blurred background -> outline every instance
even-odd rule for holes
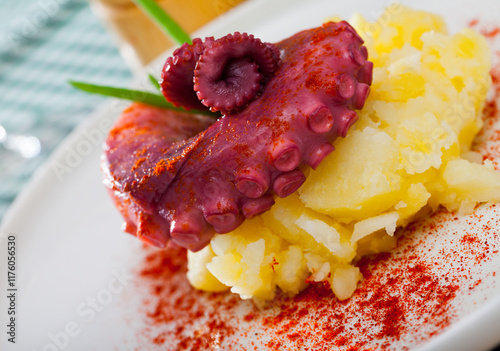
[[[2,0],[0,4],[0,223],[6,210],[35,171],[70,132],[104,102],[107,98],[77,91],[68,84],[68,80],[73,80],[127,87],[135,77],[140,76],[147,64],[172,45],[163,34],[130,0]],[[191,33],[216,17],[220,16],[244,0],[157,0],[187,32]]]
[[[140,76],[145,65],[171,46],[164,34],[129,0],[13,0],[0,2],[0,221],[8,207],[35,171],[74,127],[91,114],[106,98],[77,91],[68,84],[68,79],[99,84],[127,87],[135,76]],[[185,30],[190,33],[239,3],[243,0],[157,0]]]

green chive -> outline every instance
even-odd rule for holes
[[[104,86],[86,83],[83,82],[69,81],[72,86],[83,91],[96,94],[139,102],[154,106],[173,110],[195,114],[205,114],[217,118],[217,115],[208,111],[198,110],[192,110],[188,111],[181,107],[177,107],[165,100],[164,96],[157,94],[143,91],[124,88],[120,88],[108,86]]]
[[[175,42],[179,45],[186,43],[191,44],[192,42],[190,36],[163,10],[160,6],[156,4],[154,0],[133,0],[134,3],[155,22],[160,29]]]
[[[151,82],[157,89],[157,90],[161,92],[161,88],[159,82],[153,75],[149,74],[148,76]]]

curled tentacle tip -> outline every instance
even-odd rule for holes
[[[194,87],[200,100],[213,111],[220,111],[225,114],[232,113],[240,110],[259,95],[268,79],[273,75],[279,64],[278,58],[270,43],[263,43],[252,35],[237,32],[214,41],[202,54],[196,66],[194,74]]]
[[[175,51],[172,57],[167,58],[162,73],[161,87],[165,98],[176,106],[182,106],[188,109],[208,109],[213,112],[219,111],[225,114],[233,113],[239,111],[260,95],[264,86],[277,69],[280,61],[279,52],[275,44],[262,42],[253,36],[246,33],[236,32],[216,40],[212,37],[206,38],[204,42],[199,38],[194,39],[192,45],[184,44]]]

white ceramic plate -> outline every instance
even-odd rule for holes
[[[312,310],[303,310],[301,324],[292,312],[282,321],[275,319],[279,309],[290,307],[293,302],[280,302],[259,313],[249,302],[240,302],[229,296],[216,296],[191,293],[182,275],[164,281],[172,290],[171,295],[165,294],[160,298],[151,293],[151,288],[162,283],[161,278],[139,276],[138,272],[144,269],[144,256],[152,252],[143,248],[138,240],[121,232],[121,219],[102,186],[99,165],[102,141],[108,129],[127,103],[113,100],[73,132],[32,180],[7,213],[0,229],[0,321],[0,350],[90,350],[177,349],[181,337],[186,349],[255,349],[298,348],[297,337],[305,349],[326,349],[334,336],[319,331],[320,327],[333,328],[334,324]],[[402,244],[407,247],[418,242],[416,251],[426,263],[436,261],[440,267],[432,276],[438,286],[428,287],[431,292],[446,288],[449,297],[452,285],[439,281],[449,276],[457,290],[449,304],[443,302],[445,319],[440,317],[441,327],[431,326],[433,311],[439,310],[439,303],[424,314],[415,305],[401,325],[400,335],[373,341],[364,345],[389,349],[454,350],[485,350],[500,342],[500,289],[495,272],[500,270],[498,223],[500,216],[496,207],[482,206],[474,215],[455,219],[446,214],[437,215],[412,230],[414,239]],[[374,19],[382,9],[391,4],[385,1],[333,1],[269,0],[248,2],[213,22],[199,32],[199,36],[213,35],[219,37],[236,30],[250,32],[266,41],[277,41],[300,30],[319,25],[327,16],[338,15],[348,19],[353,12],[360,12],[370,19]],[[413,6],[443,15],[453,33],[473,19],[500,24],[500,2],[487,0],[431,1],[420,1]],[[16,247],[15,314],[16,344],[8,342],[8,314],[7,243],[13,235]],[[169,308],[189,309],[172,320],[161,322],[146,315],[166,301]],[[479,239],[487,226],[488,234],[476,251],[459,245],[464,233]],[[358,315],[350,320],[351,336],[362,339],[363,335],[356,335]],[[489,256],[481,258],[479,250],[487,247]],[[191,319],[195,306],[199,312],[197,321]],[[150,70],[159,73],[160,59]],[[439,223],[440,230],[433,230],[429,223]],[[181,300],[183,294],[193,296],[192,300]],[[297,306],[307,307],[303,298]],[[359,314],[376,313],[360,309]],[[402,262],[396,252],[394,261]],[[286,320],[293,328],[285,329]],[[398,317],[389,313],[386,318]],[[182,302],[190,305],[181,308]]]

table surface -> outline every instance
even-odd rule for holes
[[[8,134],[22,134],[36,136],[41,142],[41,152],[37,157],[26,159],[0,145],[0,220],[10,204],[29,179],[38,166],[44,162],[54,149],[74,127],[87,117],[106,99],[100,96],[87,94],[76,90],[67,83],[69,79],[121,86],[125,86],[130,82],[132,75],[117,49],[113,39],[96,16],[92,12],[86,0],[17,0],[15,1],[0,1],[0,125],[4,127]]]
[[[15,1],[0,1],[0,124],[10,134],[33,135],[41,141],[41,153],[32,159],[26,159],[0,145],[0,220],[8,207],[35,171],[72,129],[92,113],[106,98],[77,91],[68,84],[68,79],[120,86],[127,86],[132,79],[132,75],[116,47],[114,40],[91,10],[86,0],[19,0]],[[500,346],[494,350],[500,351]]]

